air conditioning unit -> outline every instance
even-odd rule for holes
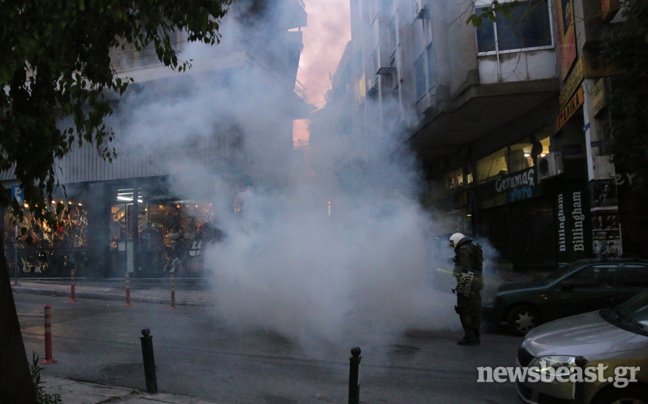
[[[378,89],[378,84],[376,80],[372,78],[367,80],[366,84],[367,90],[367,95],[371,96],[372,97],[376,95],[377,95]]]
[[[537,158],[536,166],[538,170],[538,180],[543,181],[564,174],[564,168],[561,153],[557,152],[551,152],[543,156]]]
[[[416,16],[417,19],[427,19],[429,15],[427,6],[424,6],[420,8],[417,13]]]
[[[424,19],[428,18],[429,14],[428,13],[428,8],[424,5],[420,4],[422,0],[415,0],[413,4],[414,19]]]

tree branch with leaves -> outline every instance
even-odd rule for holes
[[[115,133],[103,121],[112,113],[111,100],[123,94],[130,82],[119,77],[111,62],[111,50],[130,47],[139,51],[152,45],[159,62],[181,73],[189,67],[188,61],[180,61],[178,52],[171,40],[173,32],[185,32],[189,41],[198,41],[213,45],[220,41],[219,26],[232,0],[118,0],[38,1],[18,0],[0,2],[0,154],[0,172],[13,172],[24,191],[24,199],[35,217],[54,224],[58,212],[45,208],[59,184],[56,179],[56,161],[66,155],[73,146],[91,145],[105,158],[110,160],[116,155],[111,143]],[[10,284],[4,253],[0,263],[0,384],[2,402],[32,404],[36,402],[36,394],[30,375]],[[11,199],[6,189],[0,183],[0,206],[10,207],[17,216],[22,216],[22,207],[18,200]],[[3,241],[0,236],[0,247],[4,252]]]

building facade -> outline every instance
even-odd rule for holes
[[[240,209],[235,191],[265,180],[254,170],[255,162],[244,150],[254,135],[255,126],[246,126],[245,122],[268,96],[282,100],[283,113],[272,121],[273,131],[280,135],[268,146],[286,155],[292,154],[292,120],[306,117],[309,109],[303,98],[295,92],[297,70],[303,45],[301,28],[306,25],[306,14],[303,2],[296,0],[273,2],[258,0],[233,3],[220,28],[223,40],[212,49],[194,48],[180,32],[173,38],[181,56],[192,60],[192,69],[181,75],[161,65],[152,49],[116,49],[111,56],[111,62],[120,76],[134,79],[126,95],[130,101],[115,100],[110,124],[115,131],[118,156],[111,162],[101,159],[92,147],[76,148],[60,161],[59,182],[66,187],[53,204],[62,203],[70,209],[60,217],[63,225],[53,230],[28,217],[18,225],[8,211],[4,213],[3,232],[9,268],[23,276],[67,275],[75,267],[78,276],[100,277],[121,276],[127,271],[136,276],[158,276],[169,272],[196,277],[203,270],[200,252],[203,242],[220,240],[224,235],[219,229],[210,197],[200,198],[200,192],[180,192],[176,182],[191,163],[198,162],[234,190],[222,190],[230,212],[235,215]],[[178,117],[178,126],[161,127],[154,121],[159,117],[173,124],[175,111],[184,111],[187,116]],[[11,172],[2,174],[3,186],[18,188]],[[195,117],[191,117],[193,93],[202,94],[195,107]],[[29,230],[24,236],[19,233],[19,226]],[[152,102],[147,108],[146,101],[164,100],[164,104]],[[168,110],[158,111],[159,105],[171,106]],[[138,137],[138,143],[129,144],[130,137]],[[190,105],[173,106],[174,100]],[[27,236],[32,236],[34,243],[26,243]],[[175,138],[177,142],[162,140]]]
[[[348,136],[355,140],[349,155],[368,154],[370,163],[371,146],[387,135],[399,139],[398,146],[416,151],[428,186],[421,202],[448,233],[460,231],[486,238],[499,253],[499,259],[517,268],[553,267],[557,262],[566,262],[599,254],[640,254],[648,249],[634,241],[638,237],[627,235],[623,222],[623,186],[632,174],[616,173],[604,151],[606,118],[601,93],[606,76],[614,72],[601,66],[593,51],[605,33],[606,24],[615,23],[609,15],[601,17],[606,2],[597,0],[529,0],[512,9],[510,19],[497,13],[494,21],[487,18],[477,27],[466,23],[470,14],[488,12],[493,3],[480,1],[469,8],[464,3],[421,0],[351,0],[352,38],[332,82],[331,98],[325,109],[349,111],[336,128],[328,128],[331,136]]]

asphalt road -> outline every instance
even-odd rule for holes
[[[219,321],[206,307],[179,307],[175,311],[164,305],[147,303],[125,308],[121,302],[90,300],[69,304],[65,298],[23,294],[16,294],[15,298],[27,352],[44,356],[43,305],[52,304],[53,329],[53,356],[58,363],[44,366],[46,374],[78,380],[145,390],[145,383],[140,338],[142,329],[149,328],[153,337],[159,391],[180,394],[224,403],[267,404],[343,403],[348,401],[349,350],[353,346],[329,346],[316,351],[297,346],[281,336],[266,330],[237,331]],[[382,345],[362,346],[362,362],[360,368],[360,403],[408,403],[417,404],[440,403],[516,403],[518,400],[513,383],[477,383],[477,366],[512,366],[521,338],[500,334],[484,334],[480,347],[463,347],[456,344],[458,334],[440,331],[414,331]]]

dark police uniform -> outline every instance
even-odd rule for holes
[[[479,330],[481,323],[481,291],[483,287],[482,267],[483,261],[482,254],[478,252],[479,247],[474,245],[471,239],[465,237],[457,243],[455,250],[455,264],[453,274],[457,280],[457,288],[454,290],[457,295],[457,305],[455,309],[459,316],[465,335],[458,343],[462,345],[476,345],[480,343],[480,337]]]

